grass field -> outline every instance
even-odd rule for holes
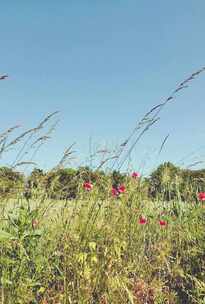
[[[204,226],[205,210],[203,201],[194,202],[181,202],[174,200],[169,202],[145,199],[142,191],[138,185],[139,181],[135,179],[125,183],[122,193],[114,196],[108,185],[106,198],[101,199],[95,184],[90,190],[81,187],[77,200],[65,201],[46,200],[40,196],[34,200],[19,199],[10,201],[10,208],[6,207],[8,201],[2,202],[1,206],[0,237],[1,251],[0,260],[1,282],[1,304],[19,303],[49,303],[98,303],[102,304],[113,303],[205,303],[205,250],[205,231]]]
[[[22,166],[36,165],[32,160],[41,147],[49,138],[55,128],[56,122],[46,130],[47,124],[58,112],[51,113],[34,128],[28,130],[13,138],[9,138],[19,126],[11,127],[1,134],[1,155],[11,150],[18,151],[10,167],[0,167],[0,304],[187,304],[205,304],[205,191],[205,170],[181,170],[169,163],[161,166],[150,179],[127,173],[123,175],[120,172],[130,160],[132,152],[145,133],[159,121],[159,115],[165,106],[176,98],[177,94],[185,89],[197,77],[205,70],[205,66],[179,84],[169,97],[146,113],[123,143],[113,151],[101,150],[90,156],[90,163],[95,163],[95,170],[85,167],[63,169],[73,158],[73,144],[67,148],[56,167],[46,173],[39,169],[33,170],[30,178],[13,170]],[[158,157],[167,142],[167,135],[159,148]],[[106,173],[106,165],[110,171]],[[55,198],[70,198],[65,200]]]

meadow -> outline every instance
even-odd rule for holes
[[[17,150],[16,157],[10,168],[1,168],[0,173],[1,177],[0,190],[0,304],[82,304],[86,303],[101,304],[168,304],[205,303],[205,170],[186,170],[178,168],[169,163],[164,164],[148,177],[143,177],[139,171],[121,173],[121,169],[132,151],[143,135],[153,124],[157,123],[159,112],[191,81],[205,70],[204,68],[194,73],[179,85],[165,101],[150,110],[133,130],[125,142],[108,158],[102,150],[103,156],[94,170],[84,166],[78,169],[65,169],[66,163],[72,156],[72,145],[65,151],[58,165],[53,170],[45,173],[37,168],[28,177],[16,171],[20,166],[34,165],[32,159],[24,161],[28,149],[33,157],[50,135],[54,126],[42,135],[38,135],[55,113],[48,116],[37,126],[8,141],[19,126],[10,128],[0,135],[1,143],[0,156],[12,147]],[[166,143],[166,137],[159,150],[160,153]],[[104,166],[111,163],[110,170],[104,170]]]
[[[139,177],[127,177],[125,183],[115,190],[109,182],[103,185],[103,190],[106,195],[101,198],[103,192],[94,184],[87,182],[82,183],[76,199],[68,200],[56,200],[45,198],[44,194],[40,193],[38,199],[28,199],[22,198],[6,201],[1,203],[0,241],[1,245],[0,268],[1,274],[1,303],[102,303],[204,303],[205,295],[205,261],[204,256],[205,238],[204,223],[205,211],[204,204],[205,194],[201,193],[196,201],[185,202],[174,199],[170,201],[150,200],[146,197],[143,182]],[[5,209],[9,202],[10,208]]]

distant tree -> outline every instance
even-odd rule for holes
[[[199,170],[193,170],[183,169],[176,166],[169,162],[160,165],[150,176],[149,181],[149,195],[152,197],[156,198],[156,197],[167,200],[177,199],[185,201],[192,201],[197,199],[197,193],[201,191],[205,191],[205,169]]]
[[[44,183],[45,189],[49,197],[53,198],[62,199],[71,199],[76,197],[78,186],[78,179],[76,175],[76,169],[67,168],[65,169],[60,169],[48,172],[46,176],[45,175]]]
[[[41,183],[42,185],[43,180],[45,176],[44,172],[42,172],[44,171],[38,168],[34,168],[30,175],[28,179],[28,181],[31,187],[37,188]]]
[[[23,190],[24,178],[23,174],[19,173],[20,172],[15,171],[11,168],[7,167],[0,167],[0,196],[3,197],[10,197],[17,194],[19,192]]]
[[[179,189],[182,182],[181,173],[181,169],[177,167],[173,164],[170,162],[164,162],[166,163],[160,165],[150,176],[149,181],[150,184],[149,189],[149,193],[153,198],[160,197],[161,199],[170,200],[177,197],[178,197],[179,193],[180,193]]]

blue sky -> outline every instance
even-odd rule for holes
[[[0,82],[1,120],[1,130],[19,123],[23,126],[22,131],[35,125],[48,113],[58,110],[60,122],[52,139],[40,152],[35,159],[44,168],[52,166],[57,162],[65,148],[75,141],[79,159],[84,159],[89,152],[89,138],[92,138],[92,147],[113,147],[124,140],[143,114],[169,94],[178,82],[205,64],[205,42],[204,38],[205,24],[205,2],[201,0],[161,1],[136,0],[74,1],[1,1],[0,18],[1,31],[0,64],[0,74],[9,73],[9,80]],[[166,160],[177,162],[185,156],[187,165],[197,159],[204,160],[205,152],[205,129],[204,124],[205,102],[205,72],[185,91],[181,93],[174,103],[170,103],[162,113],[160,123],[156,126],[140,141],[132,155],[133,167],[139,168],[146,159],[146,167],[150,168],[160,162]],[[160,158],[156,160],[156,152],[167,133],[170,136]],[[8,163],[11,156],[5,155],[2,161]]]

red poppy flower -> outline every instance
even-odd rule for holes
[[[127,190],[126,189],[124,185],[120,185],[117,190],[118,190],[119,193],[123,193]]]
[[[166,226],[167,224],[168,223],[164,220],[159,220],[160,227],[161,226]]]
[[[138,172],[133,172],[131,176],[136,179],[137,178],[141,177],[140,176],[140,173]]]
[[[198,193],[198,199],[201,201],[205,201],[205,192],[202,192]]]
[[[139,224],[144,225],[142,224],[147,224],[147,222],[148,222],[146,218],[142,216],[140,216],[139,220]]]
[[[93,187],[93,184],[89,182],[84,182],[83,187],[86,191],[91,191]]]
[[[119,194],[118,190],[116,188],[112,187],[112,191],[110,192],[112,192],[112,196],[115,197],[117,197]]]

